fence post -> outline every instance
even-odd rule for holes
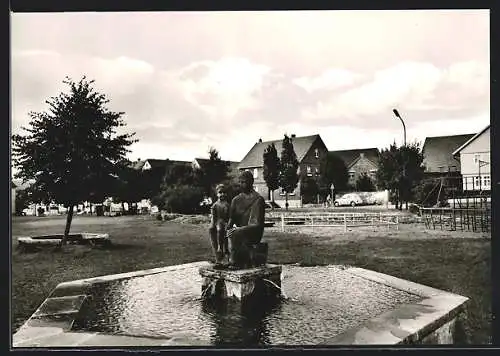
[[[314,217],[315,216],[311,215],[311,221],[312,231],[314,231]]]
[[[396,230],[399,230],[399,218],[400,217],[396,216]]]
[[[344,232],[347,232],[347,226],[346,213],[344,213]]]
[[[281,213],[281,232],[284,232],[285,221],[284,217],[284,213]]]

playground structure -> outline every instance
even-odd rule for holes
[[[474,232],[491,232],[491,190],[489,181],[486,186],[480,176],[470,180],[465,180],[460,176],[445,176],[443,177],[429,178],[435,182],[433,189],[428,194],[419,208],[419,214],[424,222],[426,228],[431,229],[471,231]]]
[[[301,212],[267,212],[266,221],[277,223],[280,227],[280,231],[285,232],[287,226],[302,226],[310,228],[314,232],[314,228],[327,227],[335,227],[342,228],[345,233],[349,228],[353,228],[373,226],[392,227],[399,229],[399,214],[375,213],[341,213],[319,212],[315,213]]]

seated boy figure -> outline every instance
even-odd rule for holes
[[[227,200],[226,189],[223,184],[219,184],[216,188],[218,200],[211,206],[211,221],[209,231],[212,247],[216,261],[216,265],[222,265],[225,256],[229,257],[228,244],[226,233],[226,228],[229,218],[229,204]]]

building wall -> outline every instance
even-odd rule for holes
[[[372,180],[375,185],[376,179],[375,173],[378,167],[368,159],[363,156],[352,166],[348,170],[349,178],[347,183],[354,186],[356,182],[363,173],[366,173]]]
[[[460,152],[461,171],[463,178],[463,190],[491,190],[491,174],[490,139],[490,129],[488,129],[473,141]],[[479,168],[479,161],[488,162],[487,164],[482,165]]]
[[[486,162],[490,162],[490,128],[483,133],[483,134],[478,137],[460,152],[461,171],[463,175],[467,175],[474,174],[478,173],[478,164],[474,162],[474,156],[477,155],[479,159]],[[490,173],[490,164],[481,167],[481,173]]]

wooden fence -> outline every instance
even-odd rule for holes
[[[479,232],[491,232],[491,207],[455,208],[446,207],[442,208],[424,208],[420,207],[420,212],[426,227],[430,229],[436,229],[456,231],[457,230]]]

